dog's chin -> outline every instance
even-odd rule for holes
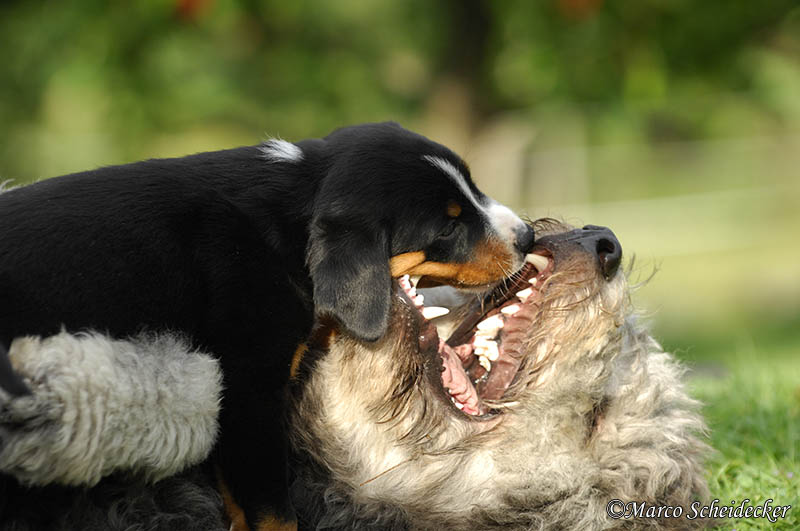
[[[495,285],[476,287],[471,295],[443,297],[432,290],[424,277],[415,284],[408,278],[400,279],[398,290],[403,294],[407,304],[416,309],[420,341],[419,350],[421,355],[436,362],[425,364],[429,383],[445,400],[456,415],[465,420],[483,421],[492,419],[504,412],[504,395],[518,376],[524,356],[524,345],[529,332],[536,324],[538,309],[547,281],[555,270],[556,262],[552,252],[541,247],[532,252],[519,270],[508,278]],[[448,299],[443,305],[426,306],[424,300],[426,295],[433,300]]]

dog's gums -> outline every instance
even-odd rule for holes
[[[499,412],[486,402],[500,400],[519,370],[522,357],[521,348],[525,332],[534,325],[537,304],[555,265],[552,255],[544,249],[538,249],[526,256],[526,265],[485,297],[476,300],[461,323],[447,341],[440,338],[431,321],[449,313],[448,308],[424,306],[424,296],[416,292],[416,280],[404,275],[399,280],[399,286],[425,320],[421,327],[420,348],[424,350],[435,345],[442,362],[441,382],[454,406],[465,413],[483,419]]]

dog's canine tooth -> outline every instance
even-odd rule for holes
[[[448,314],[451,311],[448,309],[443,307],[433,306],[425,307],[421,310],[423,315],[426,319],[431,320]],[[422,294],[417,297],[422,297]]]
[[[541,272],[548,266],[549,262],[548,258],[537,254],[529,254],[525,256],[525,261],[532,264],[537,270]]]
[[[424,296],[422,295],[414,295],[413,300],[414,304],[419,307],[423,306],[424,302]]]
[[[512,304],[502,308],[500,311],[505,315],[509,316],[513,315],[521,309],[521,306],[518,304]]]
[[[409,276],[409,280],[411,284],[415,289],[418,284],[419,280],[421,279],[421,275],[412,275],[414,276]]]
[[[516,293],[516,295],[522,302],[526,302],[527,299],[531,296],[533,292],[532,288],[527,288],[523,290]]]
[[[492,367],[491,362],[485,355],[479,355],[478,358],[479,364],[488,372],[490,372]]]
[[[528,280],[528,281],[531,285],[536,286],[538,282],[538,278],[536,277],[534,277]]]

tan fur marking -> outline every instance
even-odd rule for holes
[[[489,239],[475,248],[475,260],[464,263],[446,263],[426,261],[418,264],[406,270],[404,274],[428,276],[445,283],[464,286],[479,286],[498,281],[511,273],[510,269],[513,259],[506,249],[505,245],[495,239]]]
[[[391,276],[395,278],[408,274],[410,269],[424,262],[426,257],[422,251],[413,251],[395,256],[390,259],[390,266]]]
[[[462,212],[462,208],[460,204],[454,201],[450,201],[447,206],[447,215],[452,218],[456,218],[460,216]]]
[[[231,523],[230,531],[250,531],[246,521],[244,513],[240,506],[235,502],[226,484],[222,478],[218,469],[217,471],[218,487],[223,499],[224,509]],[[287,522],[272,515],[269,515],[260,519],[255,528],[256,531],[297,531],[297,521]]]
[[[396,278],[406,274],[428,276],[438,281],[458,286],[479,286],[499,281],[510,274],[513,258],[504,243],[494,238],[490,238],[476,246],[474,253],[475,259],[464,263],[447,263],[427,261],[424,252],[420,251],[406,253],[390,258],[390,264],[391,277]]]
[[[260,521],[257,525],[256,531],[297,531],[297,522],[285,522],[273,516],[268,516]]]
[[[296,349],[293,356],[290,367],[290,378],[295,379],[303,357],[308,351],[308,345],[305,343],[300,343]]]
[[[218,488],[222,497],[225,512],[231,523],[230,531],[249,531],[249,527],[247,525],[244,513],[240,506],[235,502],[226,484],[222,478],[221,472],[217,469]]]

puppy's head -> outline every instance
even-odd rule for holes
[[[350,127],[335,131],[318,145],[325,163],[320,165],[325,175],[318,187],[311,226],[307,260],[314,285],[314,300],[317,313],[334,315],[348,331],[361,339],[374,340],[383,335],[387,326],[391,297],[391,278],[406,274],[423,276],[435,282],[449,284],[463,289],[484,288],[519,269],[534,238],[533,230],[507,208],[482,194],[472,182],[467,165],[449,149],[390,122]]]

